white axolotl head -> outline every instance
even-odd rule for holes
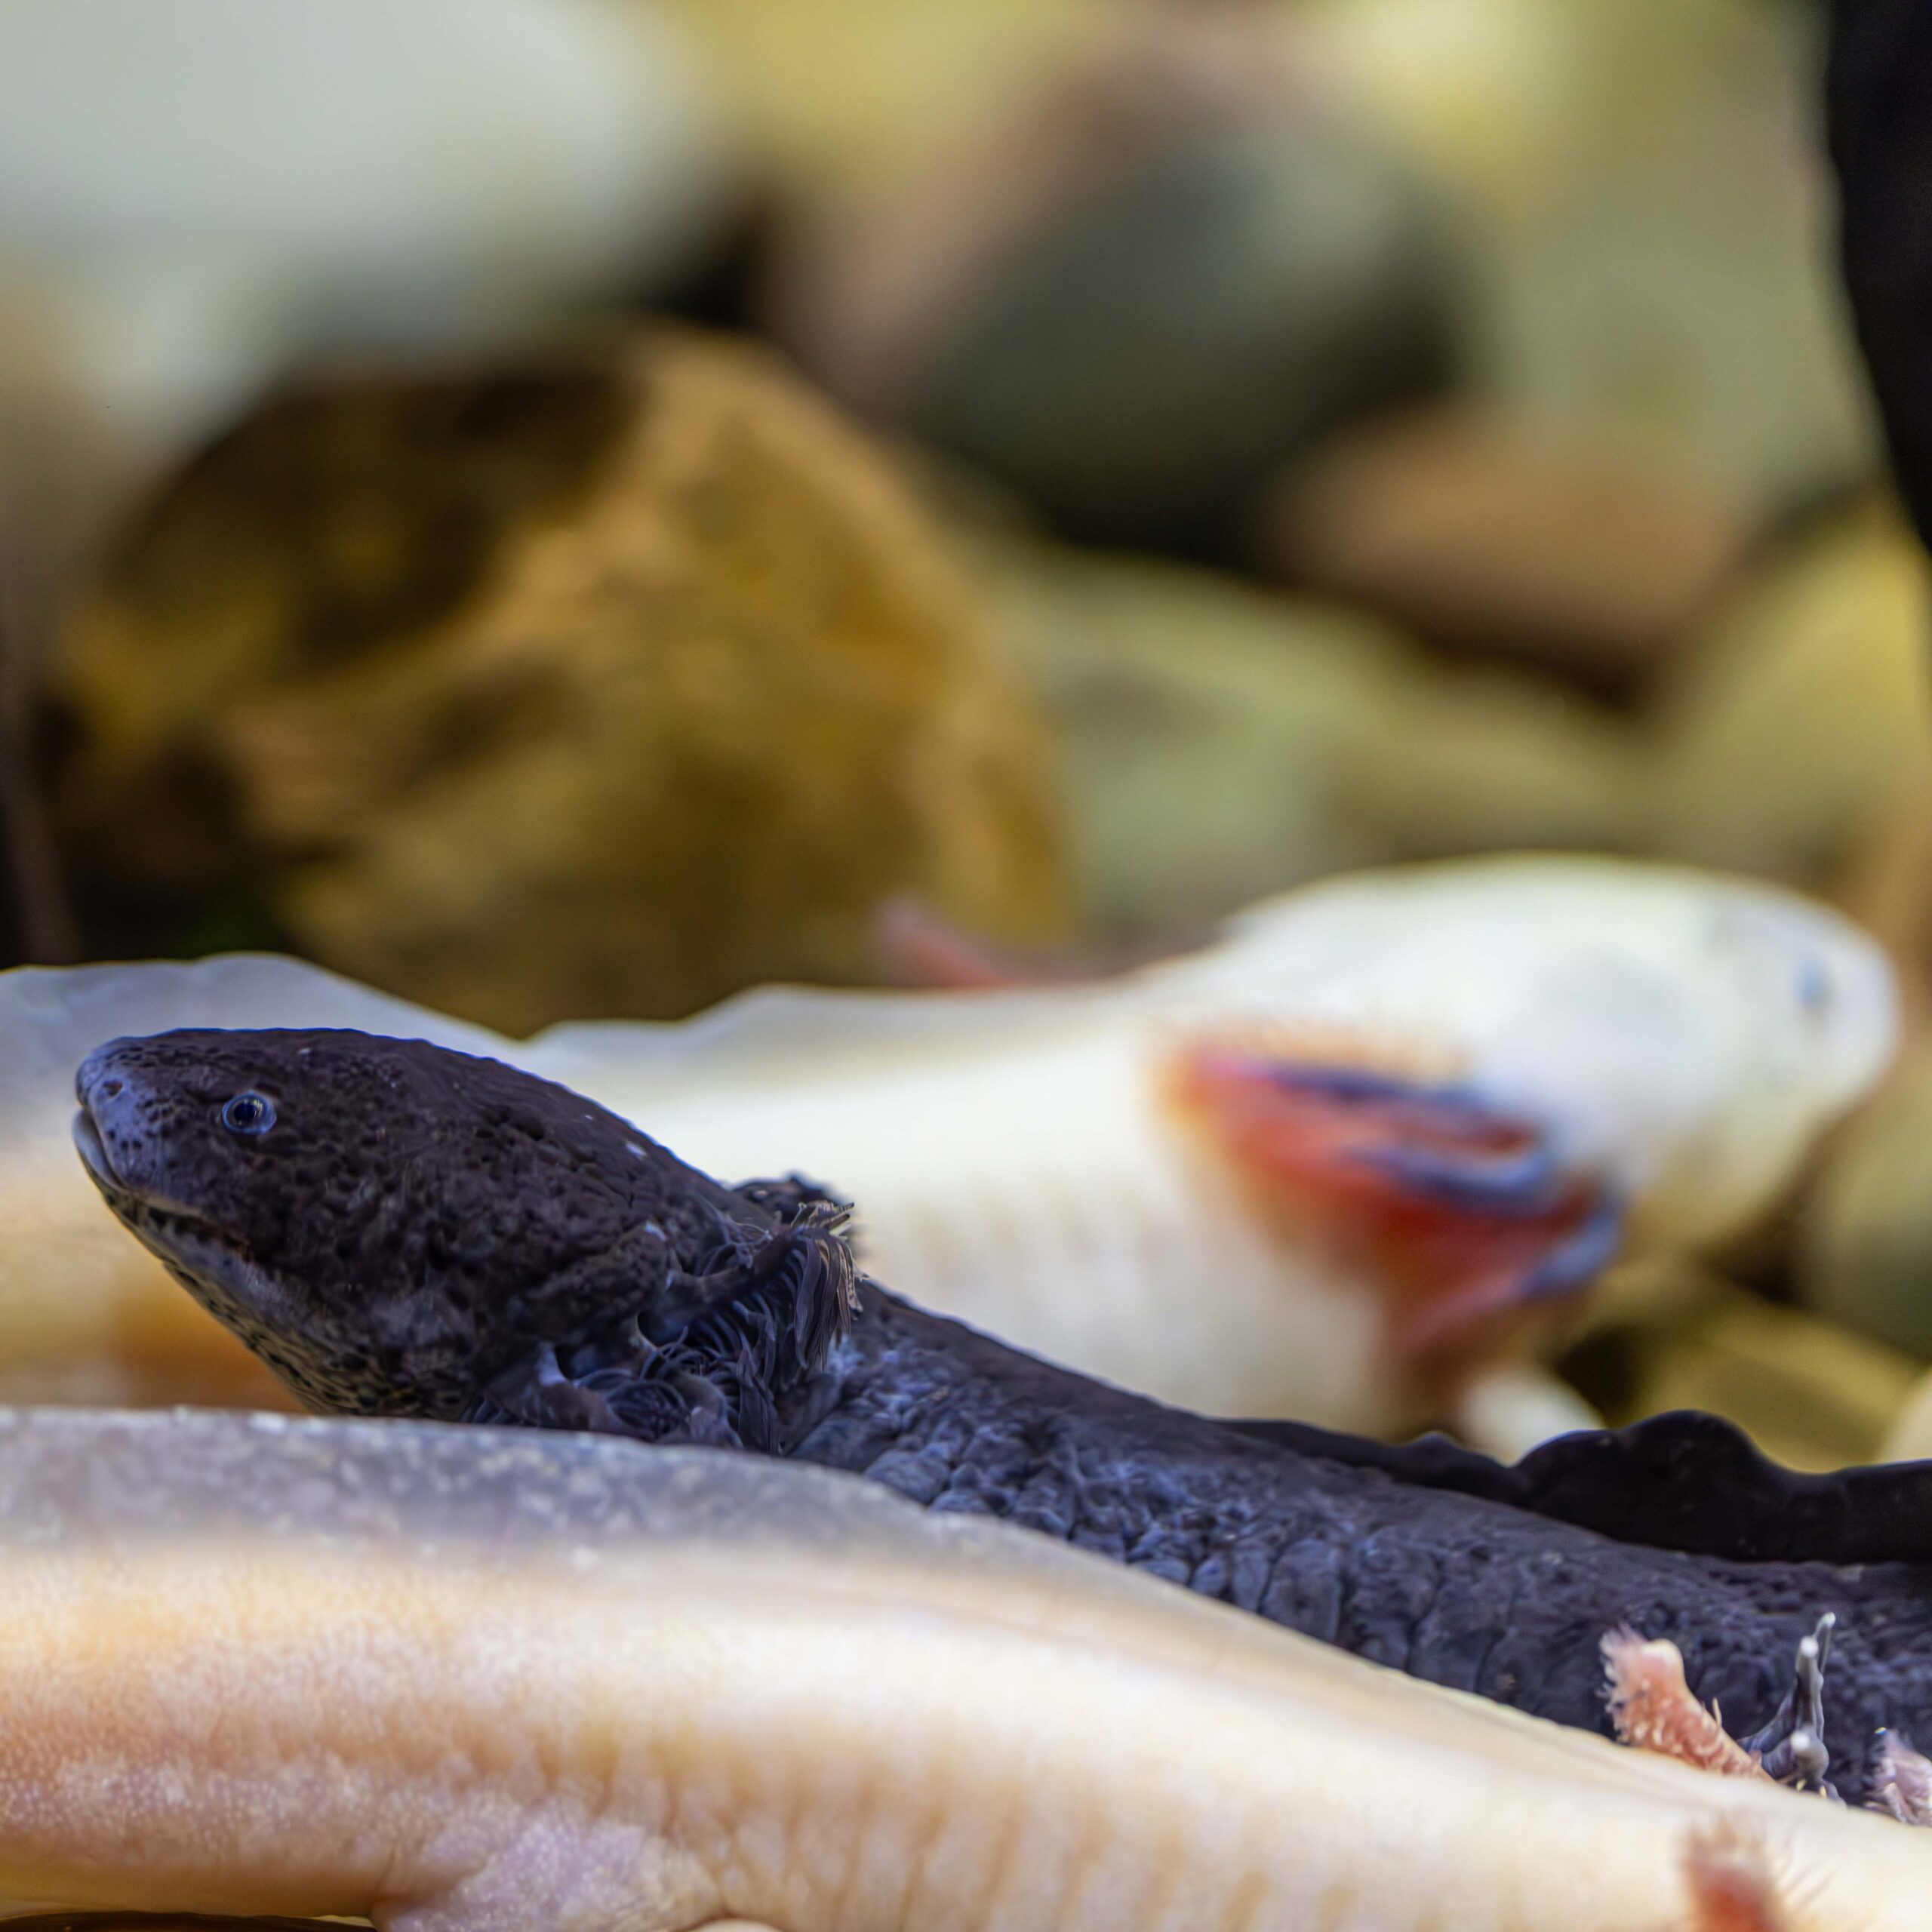
[[[1786,890],[1697,871],[1600,858],[1524,856],[1401,869],[1343,878],[1267,902],[1232,921],[1219,946],[1144,975],[1146,995],[1180,1035],[1198,1025],[1268,1041],[1291,1063],[1349,1063],[1535,1124],[1564,1168],[1589,1173],[1621,1197],[1636,1242],[1678,1247],[1733,1232],[1774,1201],[1819,1134],[1873,1087],[1894,1055],[1899,1029],[1894,977],[1880,946],[1841,915]]]

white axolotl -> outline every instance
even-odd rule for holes
[[[1097,1926],[1235,1932],[1926,1932],[1932,1917],[1932,1837],[1755,1776],[1718,1777],[1414,1678],[1008,1523],[921,1511],[872,1483],[792,1463],[571,1435],[185,1413],[142,1415],[0,1411],[0,1915],[79,1911],[285,1914],[368,1919],[381,1932],[838,1932],[891,1924],[907,1932],[1090,1932]]]
[[[1023,1346],[1188,1407],[1386,1432],[1442,1418],[1502,1454],[1589,1417],[1515,1369],[1538,1311],[1566,1302],[1619,1256],[1706,1244],[1748,1225],[1786,1187],[1819,1133],[1873,1086],[1895,1049],[1896,990],[1881,950],[1841,916],[1780,889],[1687,870],[1598,859],[1523,857],[1381,871],[1305,888],[1246,912],[1205,951],[1105,980],[1015,990],[891,994],[763,989],[676,1026],[609,1023],[553,1028],[515,1053],[521,1063],[605,1102],[697,1166],[731,1177],[799,1171],[856,1202],[861,1258],[896,1290]]]

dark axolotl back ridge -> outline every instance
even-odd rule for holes
[[[1694,1417],[1564,1438],[1510,1469],[1434,1440],[1395,1449],[1291,1423],[1217,1423],[1091,1381],[921,1309],[854,1272],[839,1203],[799,1179],[722,1186],[589,1100],[509,1067],[429,1045],[343,1032],[185,1032],[109,1043],[79,1069],[75,1141],[115,1214],[312,1407],[329,1411],[598,1429],[649,1441],[732,1444],[865,1474],[930,1508],[991,1514],[1076,1543],[1414,1675],[1585,1729],[1607,1730],[1601,1640],[1621,1626],[1678,1644],[1692,1690],[1740,1728],[1775,1739],[1798,1644],[1827,1611],[1837,1620],[1829,1680],[1831,1777],[1849,1799],[1866,1795],[1879,1731],[1932,1738],[1932,1465],[1798,1478],[1769,1463],[1727,1424]]]

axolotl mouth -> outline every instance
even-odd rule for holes
[[[297,1285],[267,1266],[220,1219],[191,1204],[165,1183],[170,1166],[179,1158],[164,1120],[159,1133],[148,1121],[152,1097],[137,1090],[117,1060],[125,1041],[114,1041],[90,1054],[77,1072],[72,1137],[84,1169],[114,1214],[195,1300],[281,1373],[280,1337],[299,1312],[301,1299]]]
[[[154,1184],[154,1152],[167,1129],[165,1120],[149,1129],[145,1097],[113,1064],[125,1041],[109,1041],[87,1057],[75,1072],[75,1092],[78,1106],[71,1124],[73,1141],[89,1177],[118,1211],[175,1215],[213,1229],[181,1201],[168,1198]]]
[[[72,1137],[87,1173],[99,1190],[119,1210],[138,1205],[138,1201],[114,1166],[97,1127],[84,1100],[72,1120]]]
[[[122,1081],[99,1072],[95,1054],[83,1063],[75,1081],[80,1104],[72,1121],[72,1138],[87,1174],[117,1217],[198,1297],[212,1268],[232,1266],[243,1259],[238,1245],[212,1221],[194,1212],[184,1204],[153,1195],[132,1181],[114,1158],[95,1111],[96,1101],[110,1104],[125,1091]]]
[[[115,1214],[198,1299],[212,1264],[238,1260],[238,1252],[214,1225],[177,1206],[149,1201],[131,1186],[114,1164],[94,1118],[85,1103],[72,1118],[72,1137],[87,1174]]]

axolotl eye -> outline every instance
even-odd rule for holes
[[[266,1133],[274,1126],[277,1115],[272,1102],[265,1095],[251,1090],[241,1092],[230,1098],[222,1108],[220,1117],[223,1125],[235,1134],[258,1137]]]

